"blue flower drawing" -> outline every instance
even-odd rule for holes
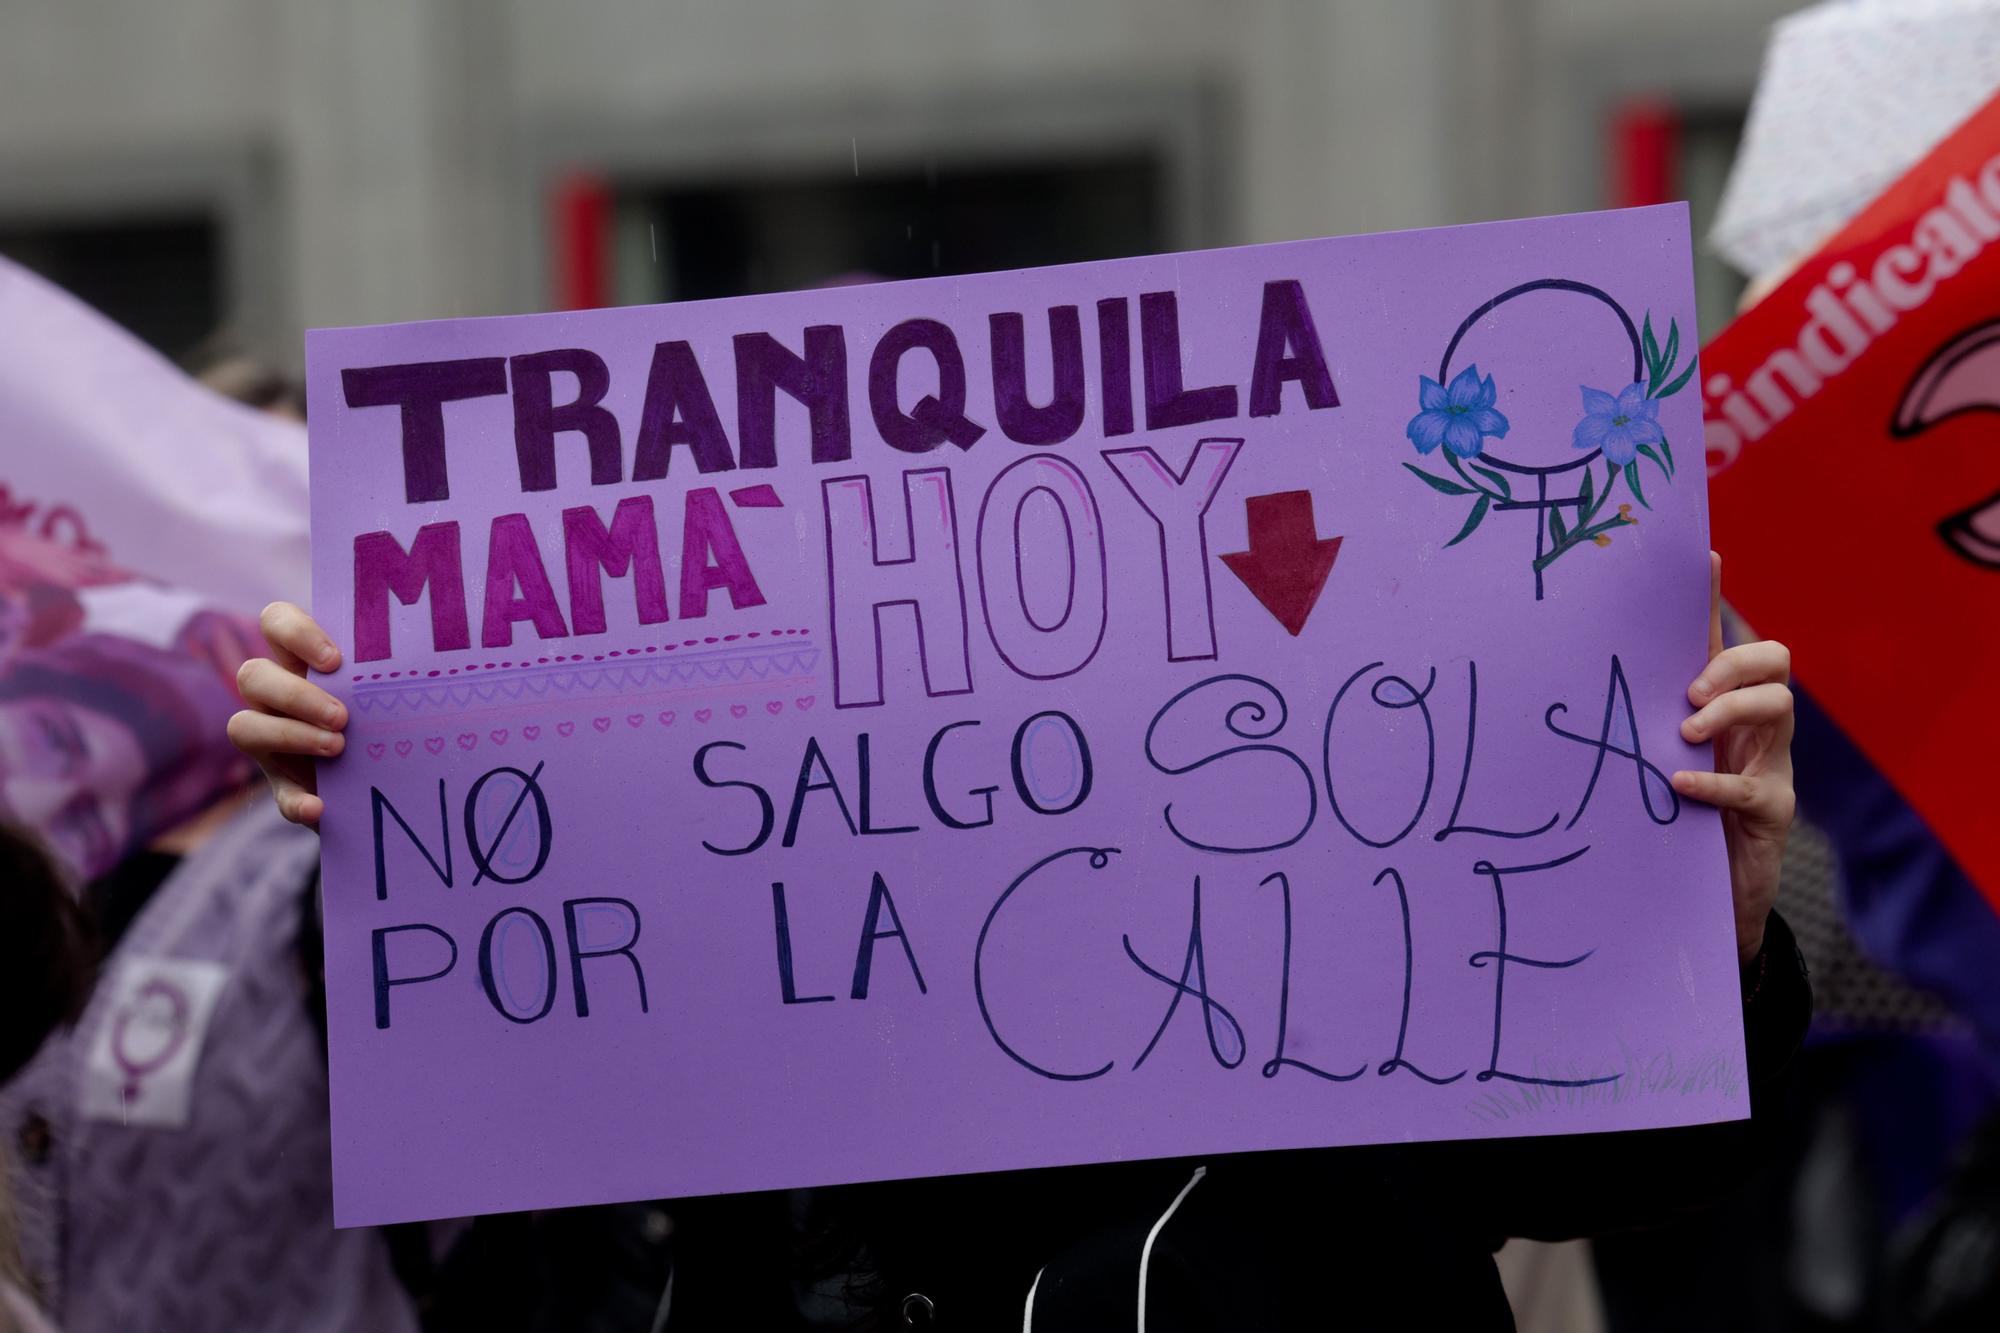
[[[1476,365],[1469,365],[1451,380],[1449,388],[1426,376],[1420,376],[1420,412],[1409,421],[1405,432],[1419,453],[1427,456],[1443,444],[1455,457],[1469,459],[1480,455],[1486,437],[1504,438],[1510,427],[1505,416],[1493,408],[1497,395],[1492,376],[1480,378]]]
[[[1665,437],[1658,420],[1659,400],[1649,396],[1645,382],[1635,381],[1615,394],[1580,385],[1585,414],[1573,430],[1573,446],[1580,450],[1601,449],[1606,460],[1621,468],[1635,461],[1642,446],[1658,446]]]

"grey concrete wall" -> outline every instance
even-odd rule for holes
[[[246,330],[291,359],[300,327],[531,309],[545,300],[543,192],[550,172],[578,157],[657,177],[716,167],[779,171],[804,163],[979,151],[1065,151],[1107,137],[1145,137],[1174,160],[1175,235],[1192,245],[1246,242],[1587,208],[1603,202],[1603,114],[1622,98],[1654,91],[1728,103],[1747,98],[1766,29],[1786,0],[932,0],[561,0],[0,0],[0,217],[102,215],[164,199],[202,200],[228,220],[232,292]]]

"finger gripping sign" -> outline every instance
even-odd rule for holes
[[[1260,1148],[1608,1130],[1722,1120],[1747,1113],[1727,871],[1713,812],[1681,803],[1666,776],[1706,760],[1677,736],[1705,649],[1707,548],[1703,487],[1679,469],[1698,434],[1686,217],[1675,207],[669,306],[341,330],[309,335],[316,615],[350,650],[330,684],[351,707],[349,749],[321,772],[336,1186],[342,1223]]]

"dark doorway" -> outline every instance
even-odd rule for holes
[[[223,260],[220,228],[211,218],[198,215],[110,221],[70,221],[29,224],[0,220],[0,253],[62,286],[167,355],[178,359],[193,349],[219,325],[223,312]]]
[[[698,299],[810,287],[848,275],[905,278],[960,274],[1154,253],[1166,249],[1163,171],[1146,155],[1130,155],[1035,164],[940,167],[787,180],[699,184],[619,191],[617,286],[620,302]]]

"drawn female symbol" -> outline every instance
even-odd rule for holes
[[[1677,320],[1671,321],[1664,346],[1656,339],[1649,316],[1637,327],[1623,307],[1603,289],[1570,279],[1546,278],[1518,285],[1485,302],[1463,319],[1445,347],[1436,380],[1419,376],[1419,411],[1405,428],[1408,440],[1421,456],[1440,455],[1454,475],[1448,477],[1407,462],[1403,465],[1435,491],[1451,497],[1470,497],[1473,504],[1461,528],[1445,547],[1467,540],[1491,512],[1534,512],[1536,519],[1533,571],[1536,601],[1544,599],[1544,571],[1563,555],[1582,546],[1608,547],[1612,530],[1637,523],[1632,504],[1649,509],[1637,463],[1646,458],[1671,482],[1675,470],[1671,448],[1658,421],[1658,401],[1682,390],[1695,372],[1693,361],[1677,374],[1681,340]],[[1579,382],[1584,415],[1568,428],[1575,457],[1539,466],[1506,458],[1488,449],[1488,441],[1508,438],[1513,423],[1499,409],[1494,375],[1482,375],[1472,360],[1454,369],[1463,342],[1503,305],[1534,293],[1567,294],[1598,302],[1615,314],[1631,352],[1630,382],[1602,388]],[[1518,343],[1546,361],[1546,338],[1526,338]],[[1632,494],[1630,502],[1614,502],[1613,494],[1621,480]],[[1566,318],[1561,331],[1567,337],[1582,321]],[[1521,481],[1533,484],[1533,498],[1515,492]],[[1601,379],[1603,363],[1584,373]],[[1601,460],[1606,468],[1600,480],[1594,469]]]
[[[155,977],[141,985],[114,1018],[110,1044],[111,1055],[125,1076],[122,1092],[127,1102],[137,1101],[144,1078],[168,1064],[188,1040],[191,1000],[180,987],[163,978]],[[141,1032],[152,1037],[156,1047],[148,1054],[134,1055],[129,1035],[135,1022],[143,1022]]]

